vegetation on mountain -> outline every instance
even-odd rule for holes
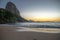
[[[0,24],[7,23],[11,23],[22,22],[27,22],[27,20],[26,20],[20,16],[16,15],[15,14],[11,12],[6,10],[7,9],[0,8]]]
[[[0,8],[0,21],[1,25],[3,23],[12,23],[16,22],[17,18],[14,14],[6,10],[7,9]]]

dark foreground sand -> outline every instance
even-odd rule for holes
[[[60,40],[60,33],[47,33],[39,32],[27,31],[16,31],[16,29],[20,29],[21,28],[9,27],[0,27],[0,40]]]
[[[60,40],[60,34],[58,33],[47,33],[35,32],[23,32],[11,31],[0,31],[0,40]]]

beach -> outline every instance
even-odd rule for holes
[[[40,32],[39,31],[37,32],[37,31],[35,31],[35,30],[38,30],[35,28],[35,30],[34,30],[34,27],[33,30],[31,30],[32,28],[23,28],[23,27],[0,27],[0,38],[1,40],[60,40],[60,32],[56,33],[56,31],[55,31],[55,33],[51,32],[51,33],[48,33],[48,32],[42,32],[40,31]],[[60,30],[60,29],[56,29],[56,30]],[[40,30],[42,30],[40,29]],[[26,30],[25,29],[26,29]],[[20,31],[21,30],[21,31]],[[24,30],[25,30],[25,31]],[[30,30],[31,30],[31,31]]]

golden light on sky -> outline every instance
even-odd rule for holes
[[[48,1],[41,1],[37,0],[39,1],[35,0],[37,1],[28,1],[27,0],[26,5],[22,6],[25,7],[21,9],[23,10],[19,12],[21,12],[21,16],[26,19],[28,20],[37,21],[49,21],[60,22],[60,6],[59,8],[60,5],[59,4],[60,2],[56,0],[52,1],[46,0]],[[24,2],[24,4],[25,4],[25,3]]]
[[[54,12],[44,11],[35,11],[26,13],[28,15],[24,15],[24,18],[28,20],[37,21],[51,21],[56,22],[60,22],[60,16],[58,12]]]
[[[50,21],[55,22],[60,22],[60,18],[32,18],[34,17],[30,18],[27,17],[26,19],[28,20],[37,21],[45,21],[50,22],[48,21],[52,22]]]
[[[56,0],[23,0],[25,1],[21,0],[8,0],[6,1],[1,1],[0,6],[1,8],[5,8],[6,3],[10,1],[12,1],[16,6],[19,10],[20,12],[20,16],[28,20],[39,21],[56,21],[60,22],[60,1]]]

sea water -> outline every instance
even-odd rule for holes
[[[35,22],[20,22],[18,23],[5,24],[0,24],[0,26],[4,26],[17,27],[22,27],[35,28],[60,28],[60,22],[39,22],[41,23]]]

